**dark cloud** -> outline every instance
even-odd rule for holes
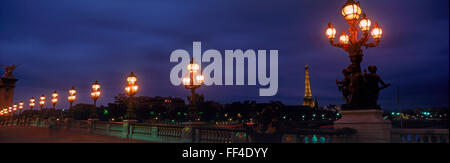
[[[80,102],[89,102],[89,85],[98,79],[103,86],[105,94],[98,103],[105,104],[111,101],[115,95],[123,91],[124,79],[131,70],[138,75],[142,86],[141,95],[156,96],[156,95],[185,97],[189,92],[180,87],[172,86],[169,80],[170,68],[175,65],[169,62],[169,56],[172,51],[178,49],[192,50],[192,41],[202,41],[202,49],[217,49],[222,52],[227,49],[250,49],[279,50],[279,91],[275,97],[258,97],[258,86],[217,86],[200,89],[207,99],[225,103],[240,100],[255,99],[262,102],[273,100],[278,100],[288,104],[301,104],[304,88],[304,64],[311,65],[311,83],[313,95],[318,97],[322,105],[343,103],[340,95],[335,86],[334,81],[341,78],[340,71],[350,63],[346,55],[342,50],[330,46],[324,35],[324,29],[329,21],[333,22],[339,32],[348,28],[340,14],[340,8],[344,1],[287,0],[283,1],[263,0],[241,1],[237,0],[217,1],[204,0],[196,1],[180,1],[176,0],[158,1],[83,0],[71,1],[50,0],[38,1],[14,0],[2,0],[0,4],[0,64],[21,64],[15,75],[21,80],[17,83],[16,100],[22,100],[57,90],[65,93],[73,85],[79,90]],[[401,0],[397,1],[377,0],[365,0],[361,2],[363,10],[383,27],[385,35],[380,46],[366,51],[362,67],[373,64],[378,66],[382,78],[394,86],[382,92],[380,102],[385,109],[395,108],[395,87],[399,87],[403,108],[448,105],[449,21],[447,0]],[[68,105],[64,101],[61,106]]]

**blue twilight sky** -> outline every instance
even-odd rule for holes
[[[56,89],[62,97],[60,107],[67,107],[67,92],[73,85],[78,89],[79,102],[90,103],[89,88],[96,79],[102,84],[103,94],[98,103],[103,105],[113,101],[113,97],[124,90],[125,78],[132,70],[138,76],[141,87],[140,95],[185,97],[190,93],[182,87],[171,85],[169,77],[170,70],[176,64],[169,62],[170,53],[177,49],[186,49],[192,54],[192,41],[201,41],[203,52],[207,49],[216,49],[222,52],[229,49],[279,50],[279,90],[277,95],[272,97],[258,97],[259,86],[212,86],[198,90],[208,99],[224,103],[235,101],[252,100],[259,102],[278,100],[286,104],[297,105],[302,103],[304,91],[304,64],[310,65],[311,85],[313,96],[317,96],[321,105],[342,104],[343,100],[335,85],[335,79],[342,79],[341,70],[350,63],[345,51],[330,46],[323,31],[330,20],[336,26],[338,33],[348,28],[341,14],[341,7],[347,0],[214,0],[161,0],[155,1],[141,0],[3,0],[0,3],[0,65],[20,64],[19,68],[15,71],[15,75],[19,80],[16,87],[15,100],[27,100],[32,96],[37,97],[44,93],[48,96]],[[394,85],[382,91],[379,102],[385,110],[395,109],[396,86],[400,91],[401,108],[408,108],[438,106],[449,106],[449,0],[361,0],[361,7],[368,16],[382,26],[384,33],[380,46],[364,51],[365,55],[362,66],[377,65],[382,79]]]

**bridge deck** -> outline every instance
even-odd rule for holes
[[[149,143],[149,141],[133,140],[110,136],[78,132],[74,131],[69,131],[62,129],[50,129],[46,128],[26,127],[21,126],[7,127],[2,126],[0,129],[0,143]]]

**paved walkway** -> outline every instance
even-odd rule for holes
[[[84,133],[73,131],[69,131],[62,129],[54,129],[42,128],[28,127],[18,126],[10,127],[0,126],[0,143],[149,143],[148,141],[132,140],[117,137],[102,135],[88,133]]]

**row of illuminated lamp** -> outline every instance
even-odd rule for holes
[[[137,83],[137,77],[131,71],[131,73],[127,78],[127,86],[125,87],[125,91],[127,95],[132,96],[136,94],[137,94],[139,87]],[[24,102],[22,101],[17,104],[19,105],[14,104],[14,105],[7,108],[2,108],[4,109],[0,110],[0,115],[3,115],[14,112],[18,110],[22,110],[24,107]],[[95,104],[97,100],[101,95],[100,89],[101,87],[97,80],[93,83],[91,87],[92,87],[91,97],[94,101],[94,105]],[[73,86],[69,91],[68,101],[72,107],[73,102],[75,102],[77,98],[76,96],[76,92],[77,92]],[[53,108],[55,108],[55,106],[58,102],[58,97],[59,95],[56,91],[51,94],[52,97],[51,102],[53,104]],[[39,99],[39,104],[41,108],[42,109],[45,104],[46,96],[45,98],[44,93]],[[36,104],[36,100],[33,96],[29,101],[29,105],[30,109],[34,108]]]
[[[5,115],[9,113],[11,113],[17,111],[21,111],[24,107],[24,102],[22,101],[18,103],[18,104],[19,105],[15,104],[14,105],[7,108],[2,108],[4,109],[0,110],[0,116]]]
[[[126,95],[133,96],[138,93],[139,86],[137,83],[137,78],[132,71],[131,74],[127,77],[126,82],[127,80],[127,85],[125,88]],[[183,85],[192,85],[191,81],[194,74],[200,69],[198,64],[190,63],[187,67],[191,75],[192,76],[183,78]],[[91,86],[92,88],[91,97],[94,101],[95,106],[96,102],[101,95],[100,89],[101,87],[97,80]],[[19,110],[23,109],[24,102],[22,100],[18,105],[14,105],[10,107],[0,110],[0,115],[7,114],[17,110],[17,106],[19,106]],[[71,108],[73,103],[75,102],[77,97],[76,96],[76,91],[73,86],[69,91],[68,101],[69,101]],[[58,102],[58,98],[59,94],[55,91],[52,95],[51,103],[53,104],[53,109],[55,106]],[[39,104],[42,109],[45,104],[46,96],[45,98],[44,93],[39,99]],[[29,101],[29,105],[30,109],[34,108],[36,104],[36,100],[33,96]],[[202,84],[204,80],[204,76],[201,74],[196,76],[197,82]]]

